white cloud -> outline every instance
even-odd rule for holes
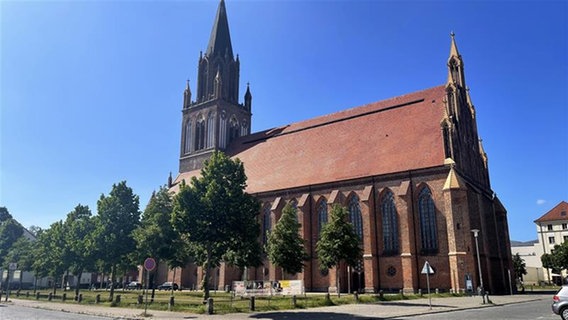
[[[546,203],[547,201],[543,199],[538,199],[536,202],[537,205],[542,205]]]

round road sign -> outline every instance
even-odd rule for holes
[[[152,258],[146,258],[144,262],[144,268],[148,271],[153,271],[156,267],[156,263],[154,259]]]

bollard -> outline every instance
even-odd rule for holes
[[[63,293],[61,299],[63,302],[66,301],[67,296],[66,293]]]
[[[115,300],[115,304],[120,304],[121,300],[121,295],[116,295]]]
[[[422,289],[418,289],[418,294],[419,296],[423,296],[422,291]]]
[[[83,295],[81,294],[79,294],[77,300],[78,303],[81,303],[83,298]]]
[[[39,300],[40,298],[40,292],[36,292],[36,300]]]
[[[293,295],[292,298],[292,304],[293,308],[296,308],[297,306],[297,300],[296,295]]]
[[[379,298],[382,299],[384,298],[384,292],[385,291],[381,290],[379,292]]]
[[[358,291],[354,291],[353,296],[354,294],[354,299],[356,303],[359,303],[359,296]]]
[[[214,303],[212,298],[208,298],[207,301],[207,314],[211,315],[212,314],[214,313]]]
[[[16,297],[19,297],[20,295],[20,291],[19,289],[16,293]]]
[[[172,295],[169,300],[169,306],[170,308],[174,306],[175,303],[174,298]]]
[[[142,303],[143,305],[143,295],[141,294],[139,294],[137,298],[137,304],[141,305]]]
[[[95,297],[95,304],[101,303],[100,302],[100,294],[97,294]]]
[[[437,287],[435,290],[435,294],[439,294],[439,290]]]
[[[53,295],[51,292],[48,294],[48,301],[52,301]]]
[[[26,293],[26,296],[28,299],[30,294],[28,290]]]
[[[249,302],[249,307],[250,311],[255,311],[255,297],[253,296],[251,296]]]

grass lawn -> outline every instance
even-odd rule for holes
[[[330,299],[326,300],[326,295],[322,293],[310,293],[296,297],[296,305],[290,296],[255,297],[255,312],[283,310],[296,308],[301,309],[326,306],[357,303],[353,294],[342,294],[339,299],[335,294],[330,295]],[[172,291],[156,291],[152,302],[150,290],[148,294],[148,310],[167,310],[191,313],[206,313],[206,307],[203,303],[203,293],[199,291],[174,291],[174,305],[170,308],[169,303]],[[120,307],[144,310],[146,298],[143,290],[128,290],[116,289],[114,295],[116,301],[108,302],[109,291],[99,290],[82,290],[82,304],[97,305],[108,307]],[[233,297],[231,293],[210,291],[214,304],[214,312],[218,314],[250,312],[251,300],[247,297]],[[428,295],[388,294],[360,294],[358,303],[374,303],[382,301],[390,301],[428,298]],[[64,303],[79,303],[74,298],[74,291],[70,290],[65,292],[58,290],[56,295],[52,295],[52,302],[63,302],[63,294],[67,295]],[[22,291],[18,294],[11,291],[11,297],[34,300],[38,297],[32,291]],[[48,300],[49,290],[38,291],[40,301]],[[458,294],[442,293],[444,294],[432,294],[432,297],[462,296]],[[140,294],[142,298],[143,304],[138,303]],[[120,295],[120,302],[116,302],[117,295]],[[99,304],[95,303],[99,294]]]

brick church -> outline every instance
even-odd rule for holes
[[[480,267],[485,288],[493,293],[509,292],[508,272],[512,267],[506,210],[492,190],[489,181],[488,161],[477,132],[476,115],[465,80],[463,62],[452,34],[447,66],[448,79],[439,86],[327,115],[251,134],[252,111],[252,94],[247,85],[243,103],[239,103],[239,57],[233,54],[225,3],[221,0],[218,8],[207,49],[199,56],[196,92],[192,94],[188,83],[183,96],[179,175],[170,184],[172,191],[176,192],[178,183],[198,174],[203,163],[216,149],[243,161],[248,179],[247,192],[256,196],[262,204],[259,216],[263,236],[258,241],[266,241],[266,232],[274,227],[286,203],[292,202],[296,205],[306,248],[312,259],[305,263],[304,271],[294,276],[286,274],[266,261],[262,267],[248,269],[246,277],[252,280],[303,279],[306,291],[328,291],[335,286],[335,272],[323,272],[319,270],[315,247],[322,225],[326,223],[331,205],[340,204],[348,209],[351,223],[361,238],[364,259],[356,266],[340,266],[341,292],[356,290],[370,292],[401,290],[413,292],[426,287],[426,278],[420,271],[427,260],[436,272],[430,276],[430,287],[446,291],[463,291],[480,285],[475,239],[471,230],[480,229],[478,241]],[[242,271],[223,265],[212,274],[213,287],[221,288],[243,278]],[[185,287],[194,287],[202,281],[200,269],[191,265],[177,272],[175,281]]]

